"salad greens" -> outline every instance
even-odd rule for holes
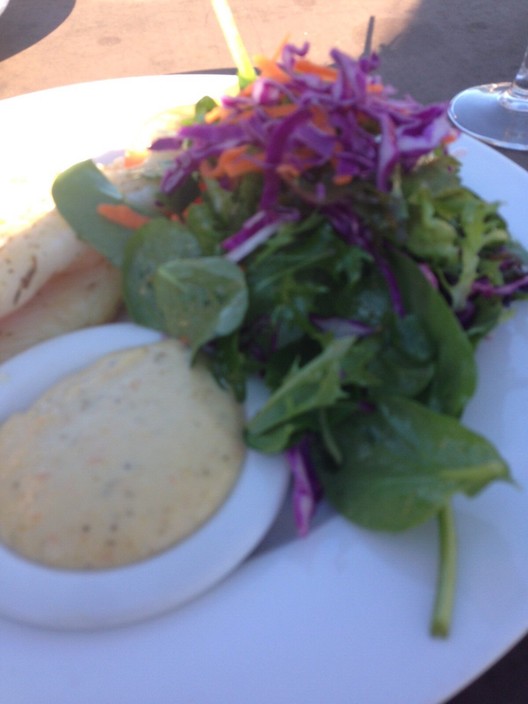
[[[137,228],[101,215],[97,206],[127,205],[92,161],[76,164],[58,177],[52,190],[58,209],[77,232],[123,271],[123,297],[130,317],[141,324],[163,330],[204,353],[217,380],[243,402],[247,378],[259,375],[271,393],[266,403],[246,425],[247,445],[266,453],[285,452],[292,468],[294,512],[299,532],[305,534],[321,495],[352,522],[374,530],[401,531],[436,517],[440,528],[440,570],[431,632],[446,636],[450,626],[457,544],[450,498],[458,492],[472,497],[494,480],[509,480],[509,469],[495,448],[485,439],[464,427],[459,420],[477,385],[474,346],[501,321],[505,308],[528,293],[527,255],[510,236],[496,204],[485,202],[462,184],[458,164],[446,147],[455,136],[442,105],[423,106],[410,99],[397,99],[376,73],[377,57],[356,61],[334,49],[332,67],[314,65],[307,57],[308,47],[285,46],[278,61],[258,60],[259,75],[233,96],[199,102],[195,119],[172,135],[155,140],[151,150],[168,153],[156,213],[145,213],[147,222]]]

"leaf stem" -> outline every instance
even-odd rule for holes
[[[450,504],[446,504],[438,513],[439,538],[439,557],[438,574],[436,595],[431,625],[431,634],[436,637],[447,637],[450,631],[454,601],[456,577],[457,547],[457,540],[453,509]]]
[[[255,80],[256,73],[245,47],[235,21],[233,13],[229,4],[228,0],[211,0],[212,7],[215,12],[217,19],[238,72],[239,81],[242,86]]]

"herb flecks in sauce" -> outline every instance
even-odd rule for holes
[[[221,505],[237,480],[244,454],[241,408],[226,391],[219,388],[203,365],[190,366],[188,352],[173,339],[148,346],[111,354],[89,367],[65,379],[46,392],[27,412],[12,416],[0,430],[0,538],[5,545],[32,560],[61,568],[88,569],[109,568],[143,559],[174,545],[202,525]]]

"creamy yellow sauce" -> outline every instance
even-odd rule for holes
[[[25,412],[13,415],[0,429],[0,541],[17,553],[35,561],[59,568],[88,569],[108,568],[141,560],[176,544],[203,524],[222,505],[237,479],[244,456],[241,409],[237,403],[215,383],[209,372],[198,364],[190,368],[188,352],[175,340],[165,340],[153,345],[113,353],[53,386]]]

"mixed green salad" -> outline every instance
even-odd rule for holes
[[[352,522],[373,530],[402,531],[434,518],[439,521],[439,578],[432,622],[432,634],[445,636],[449,632],[455,579],[456,541],[451,499],[456,492],[473,496],[495,480],[509,480],[509,469],[489,441],[463,426],[460,419],[477,383],[475,347],[501,320],[512,302],[528,294],[528,257],[512,239],[495,203],[487,203],[462,184],[457,161],[447,149],[456,137],[443,105],[422,105],[409,98],[401,98],[380,80],[377,56],[355,60],[337,49],[330,53],[330,66],[319,66],[308,59],[308,46],[285,45],[277,58],[257,60],[257,74],[219,102],[207,97],[197,104],[193,116],[174,133],[155,140],[150,149],[168,155],[154,204],[143,212],[130,205],[91,160],[75,165],[58,177],[52,190],[57,207],[80,236],[123,271],[123,298],[131,319],[185,341],[195,354],[204,353],[217,380],[243,402],[248,378],[260,377],[269,390],[268,402],[246,423],[246,444],[264,453],[287,453],[293,477],[293,507],[299,534],[305,534],[321,497]]]

